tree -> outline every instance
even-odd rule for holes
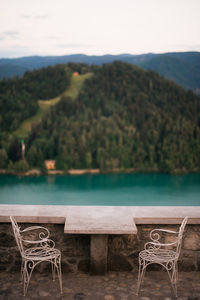
[[[14,163],[13,168],[14,171],[17,172],[23,172],[23,173],[28,171],[29,170],[29,166],[27,161],[23,159],[23,160],[18,161]]]
[[[91,152],[87,151],[85,157],[85,167],[87,168],[91,168],[92,164],[92,157]]]
[[[7,153],[5,149],[0,149],[0,169],[3,169],[7,167],[8,161],[8,157]]]

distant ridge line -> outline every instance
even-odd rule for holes
[[[174,81],[186,89],[190,89],[197,93],[200,93],[200,52],[194,51],[188,52],[175,52],[157,53],[135,54],[124,53],[117,55],[112,54],[96,55],[74,54],[59,56],[28,56],[16,58],[0,58],[0,79],[6,78],[10,78],[14,76],[22,76],[27,71],[29,71],[59,64],[76,63],[82,63],[90,65],[100,65],[117,61],[127,62],[128,63],[137,65],[142,68],[155,71],[167,78]]]

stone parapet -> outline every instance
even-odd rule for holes
[[[137,234],[114,234],[108,235],[107,248],[107,271],[132,271],[134,272],[138,270],[138,253],[143,249],[144,245],[148,240],[150,231],[155,228],[162,228],[166,229],[177,230],[179,226],[171,224],[167,225],[151,224],[137,224]],[[60,249],[62,253],[62,266],[63,272],[89,272],[90,268],[91,235],[87,234],[64,234],[64,224],[49,224],[42,224],[49,229],[52,237],[56,244],[56,248]],[[181,253],[179,261],[179,271],[200,271],[200,224],[188,224],[185,231]],[[0,270],[7,272],[20,270],[21,260],[13,235],[12,229],[10,223],[0,223]],[[37,269],[40,271],[44,268],[50,267],[45,264],[40,264]],[[20,225],[22,229],[33,224],[21,223]],[[165,242],[169,242],[172,238],[166,235]],[[158,270],[158,266],[152,267],[151,270]],[[101,243],[101,238],[99,240]]]

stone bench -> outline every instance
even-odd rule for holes
[[[77,234],[91,234],[90,245],[90,270],[91,274],[98,275],[102,275],[106,273],[107,269],[108,236],[110,234],[137,234],[137,229],[134,221],[133,216],[128,207],[119,208],[117,207],[112,207],[98,206],[90,207],[89,210],[87,206],[83,206],[79,207],[78,206],[74,207],[69,207],[67,215],[64,229],[64,233]]]

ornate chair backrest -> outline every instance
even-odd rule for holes
[[[14,234],[15,238],[17,244],[21,255],[23,256],[24,252],[24,249],[22,239],[20,227],[18,225],[14,217],[12,216],[10,216],[10,218]]]
[[[177,240],[177,248],[176,252],[179,257],[181,249],[182,244],[182,240],[185,227],[188,220],[188,216],[186,216],[183,220],[179,229]]]

